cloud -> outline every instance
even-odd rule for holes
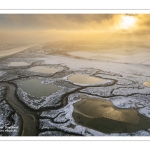
[[[85,14],[87,15],[80,14],[68,15],[70,14],[65,15],[59,14],[60,15],[55,14],[51,15],[45,14],[44,15],[38,14],[28,14],[16,15],[12,14],[14,15],[0,15],[0,19],[1,23],[0,22],[0,27],[3,28],[19,29],[48,29],[67,30],[76,30],[93,29],[98,27],[101,28],[100,25],[102,22],[110,19],[114,16],[112,15],[103,14],[99,15],[91,15]]]
[[[128,39],[131,37],[134,39],[141,39],[144,37],[150,37],[150,15],[134,14],[135,15],[129,14],[124,14],[125,15],[131,15],[137,18],[137,22],[135,26],[132,30],[125,30],[118,28],[122,14],[15,14],[6,15],[0,14],[0,41],[3,42],[40,42],[40,43],[45,42],[61,40],[111,40],[116,39],[114,40]]]

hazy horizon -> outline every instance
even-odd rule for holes
[[[41,43],[57,41],[115,41],[149,41],[150,37],[150,31],[149,27],[150,23],[149,14],[132,14],[134,15],[126,14],[58,14],[1,14],[0,17],[0,39],[1,43]]]

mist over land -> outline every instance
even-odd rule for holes
[[[150,36],[149,19],[149,14],[119,14],[75,15],[45,15],[38,14],[34,15],[28,14],[17,15],[0,15],[0,96],[0,135],[3,136],[94,136],[150,136],[150,71],[149,67],[150,63],[150,45],[149,40]]]

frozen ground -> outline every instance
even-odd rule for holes
[[[9,136],[15,136],[19,135],[20,129],[20,118],[11,107],[7,104],[5,100],[6,88],[1,86],[0,87],[0,136],[6,135]]]
[[[1,50],[0,53],[0,58],[3,57],[4,57],[17,53],[27,49],[33,46],[36,46],[34,45],[29,45],[25,46],[21,46],[16,48],[8,49],[6,53],[6,48],[5,50]]]
[[[57,86],[62,88],[61,89],[49,96],[46,96],[48,97],[43,96],[40,98],[33,97],[29,95],[20,88],[18,88],[17,92],[19,99],[25,103],[25,104],[34,109],[38,109],[48,107],[52,107],[54,108],[59,106],[63,104],[62,103],[61,99],[62,95],[63,95],[68,92],[74,91],[74,90],[78,88],[74,86],[75,87],[66,88],[68,87],[63,86],[64,83],[60,85],[57,81],[56,83],[53,81],[51,79],[49,83],[47,79],[46,84],[51,83],[53,83],[55,85],[59,85]]]
[[[6,73],[4,71],[0,71],[0,76],[4,75]]]
[[[41,119],[39,120],[40,124],[39,127],[41,131],[55,130],[65,131],[66,133],[70,133],[82,135],[87,136],[144,136],[150,136],[149,128],[147,131],[143,130],[137,131],[138,132],[126,133],[118,133],[108,134],[96,131],[82,126],[77,124],[74,120],[72,116],[73,108],[73,103],[74,103],[81,100],[81,97],[93,97],[89,95],[82,95],[79,93],[74,93],[68,97],[68,105],[58,110],[45,111],[40,115]],[[53,133],[49,132],[49,136],[50,135]],[[42,134],[41,132],[40,136]],[[43,134],[45,133],[44,131]],[[48,135],[48,132],[47,133]]]
[[[95,60],[101,60],[113,62],[126,63],[141,64],[145,64],[149,65],[150,63],[150,52],[148,50],[150,49],[146,49],[141,50],[141,52],[136,53],[129,55],[121,55],[106,53],[100,52],[102,51],[98,52],[88,52],[80,51],[70,52],[67,54],[74,56],[82,58],[90,59]]]
[[[112,58],[110,62],[102,59],[100,60],[93,60],[74,58],[69,57],[60,55],[45,55],[42,51],[37,54],[33,51],[17,54],[12,58],[8,58],[2,62],[0,81],[8,81],[12,82],[16,84],[21,80],[26,79],[30,77],[39,77],[43,80],[43,84],[53,83],[63,89],[53,94],[48,97],[43,97],[40,99],[36,99],[35,97],[31,97],[26,93],[19,88],[17,89],[17,93],[20,100],[26,105],[33,109],[42,111],[39,120],[39,124],[40,136],[45,135],[78,135],[82,135],[111,136],[145,136],[149,136],[150,134],[149,130],[143,130],[133,133],[111,134],[107,134],[100,132],[78,125],[74,120],[72,116],[73,108],[73,103],[74,103],[80,100],[79,94],[84,94],[89,96],[93,96],[100,97],[112,102],[116,107],[123,108],[133,108],[138,110],[140,114],[142,114],[150,118],[150,88],[144,86],[142,82],[150,81],[150,70],[148,65],[144,65],[149,62],[149,53],[133,54],[132,58],[128,56],[124,56],[117,58],[120,56],[112,54],[110,55],[103,54],[101,57],[105,56],[104,59],[108,58],[106,57]],[[88,85],[84,86],[79,84],[80,85],[75,85],[67,80],[68,76],[76,73],[84,74],[102,78],[106,80],[111,84]],[[60,67],[64,68],[61,71],[56,73],[47,75],[38,73],[29,72],[28,69],[34,66],[39,66],[43,66],[56,67],[56,68]],[[30,65],[25,67],[13,67],[9,66],[9,62],[14,61],[22,61],[30,63]],[[4,76],[1,72],[6,72]],[[143,58],[139,59],[141,55]],[[96,57],[93,54],[92,57]],[[89,52],[87,56],[89,56]]]

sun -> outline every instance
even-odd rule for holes
[[[123,29],[128,29],[134,26],[136,22],[136,18],[133,16],[121,16],[120,27]]]

